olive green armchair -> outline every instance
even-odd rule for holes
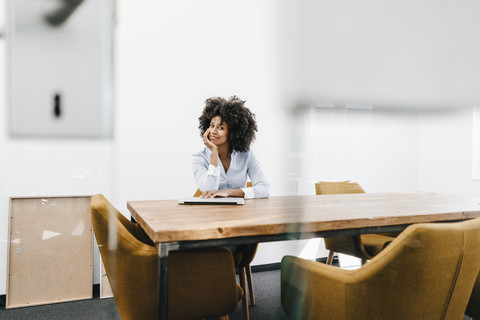
[[[329,250],[329,255],[327,259],[327,264],[332,264],[334,255],[335,252],[354,256],[361,259],[362,263],[363,264],[372,258],[385,248],[394,238],[399,233],[387,233],[383,234],[370,234],[351,236],[324,238],[326,250]],[[321,181],[315,184],[316,195],[340,194],[365,193],[364,189],[356,182],[352,181],[329,182]]]
[[[480,267],[480,218],[463,222],[422,224],[411,225],[403,232],[387,247],[367,264],[356,270],[345,270],[320,263],[289,256],[283,258],[281,266],[281,299],[284,310],[290,319],[329,320],[347,319],[364,320],[387,319],[391,320],[442,319],[462,320]]]
[[[92,223],[101,255],[120,315],[124,319],[157,319],[159,314],[158,305],[158,254],[157,249],[139,225],[129,221],[108,202],[103,195],[97,194],[91,199],[91,213]],[[228,320],[228,314],[235,310],[238,302],[243,294],[242,290],[236,283],[234,263],[232,253],[226,249],[218,248],[175,251],[169,253],[168,294],[168,319],[173,320],[199,319],[210,317],[221,317]]]

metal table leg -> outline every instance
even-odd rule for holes
[[[158,255],[158,283],[159,315],[159,320],[168,320],[168,255],[170,251],[178,249],[179,246],[178,243],[157,243]]]

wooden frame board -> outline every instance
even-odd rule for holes
[[[61,302],[72,301],[92,298],[93,274],[93,232],[90,215],[90,202],[91,196],[48,196],[44,197],[10,197],[9,237],[8,244],[6,309]]]
[[[106,298],[112,298],[113,296],[113,291],[109,282],[109,281],[101,256],[100,258],[100,297],[101,299]]]

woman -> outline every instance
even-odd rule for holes
[[[264,198],[268,197],[270,187],[264,176],[261,166],[250,149],[250,144],[254,141],[257,128],[254,114],[244,106],[245,102],[234,96],[228,100],[221,98],[210,98],[206,100],[206,105],[199,120],[199,127],[205,146],[204,150],[193,156],[193,173],[198,186],[202,193],[201,198],[226,197]],[[252,181],[252,187],[246,188],[247,176]]]

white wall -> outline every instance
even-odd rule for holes
[[[292,179],[296,176],[299,180],[299,194],[314,194],[314,183],[319,180],[328,181],[335,181],[351,179],[357,180],[367,192],[409,191],[416,190],[417,184],[417,113],[412,111],[372,109],[322,108],[312,106],[297,111],[297,137],[291,142],[289,158],[290,167],[296,169],[296,173],[291,174]]]
[[[276,1],[235,1],[227,2],[219,0],[171,2],[146,1],[121,1],[118,8],[117,49],[117,87],[116,152],[119,207],[126,210],[124,201],[138,199],[169,199],[192,195],[197,188],[192,176],[191,163],[192,154],[204,147],[198,129],[198,119],[204,106],[205,99],[214,95],[227,97],[235,95],[247,100],[246,105],[256,114],[259,131],[252,148],[262,163],[267,177],[272,187],[272,194],[285,194],[290,191],[285,187],[284,144],[287,125],[281,108],[279,90],[278,22]],[[278,254],[271,255],[268,244],[260,249],[258,257],[266,258],[257,263],[279,262]]]
[[[478,196],[480,193],[480,180],[474,179],[472,171],[473,162],[473,147],[479,151],[480,145],[473,145],[473,113],[472,106],[460,109],[437,112],[433,115],[424,114],[420,115],[418,141],[418,190]],[[476,163],[477,168],[480,163]],[[477,121],[476,125],[480,125]]]
[[[203,108],[204,100],[213,95],[228,96],[236,94],[247,100],[247,104],[257,116],[259,128],[258,138],[253,147],[258,157],[265,163],[271,163],[264,168],[277,194],[282,194],[282,162],[278,160],[282,145],[272,145],[269,141],[282,137],[282,114],[277,112],[278,101],[277,68],[275,49],[276,16],[272,1],[258,3],[253,1],[228,3],[222,1],[170,3],[154,1],[119,1],[116,43],[116,103],[114,140],[28,139],[13,139],[8,136],[6,128],[7,118],[5,99],[0,102],[0,123],[4,124],[0,134],[0,148],[6,157],[0,157],[1,182],[0,233],[0,294],[5,292],[7,244],[8,234],[8,196],[88,194],[103,193],[121,210],[128,215],[125,201],[137,199],[170,199],[193,194],[196,188],[191,171],[191,155],[202,147],[197,119]],[[4,37],[0,41],[0,58],[5,56]],[[5,75],[5,63],[1,59],[0,74]],[[5,98],[5,87],[1,86],[0,91]]]
[[[358,102],[383,107],[442,107],[463,106],[477,103],[479,99],[478,86],[480,79],[480,62],[477,58],[480,54],[480,23],[477,17],[480,7],[480,2],[473,0],[425,0],[421,1],[411,0],[397,1],[367,0],[363,1],[347,0],[332,1],[326,0],[308,0],[290,1],[286,0],[282,3],[282,33],[286,40],[282,49],[285,66],[284,89],[297,98],[307,98],[340,102]]]
[[[191,155],[204,147],[198,129],[198,120],[207,98],[214,95],[227,97],[235,95],[247,100],[246,104],[257,116],[259,131],[253,149],[262,162],[273,164],[265,167],[266,175],[270,180],[275,193],[281,192],[280,162],[268,160],[276,159],[281,148],[268,143],[281,135],[281,115],[278,111],[278,77],[276,55],[276,28],[275,1],[247,1],[227,2],[219,0],[169,2],[144,0],[140,1],[120,1],[118,6],[117,51],[117,114],[116,123],[118,194],[121,199],[172,198],[193,194],[196,188],[191,169]]]
[[[99,193],[103,193],[108,197],[114,198],[114,163],[113,158],[114,152],[112,140],[68,139],[12,139],[8,132],[6,80],[6,55],[5,38],[1,37],[0,42],[0,184],[0,294],[4,294],[6,290],[7,247],[9,214],[8,197],[15,196],[62,195],[85,195]],[[4,34],[4,1],[0,1],[0,32]],[[98,253],[94,257],[95,270],[98,270]],[[94,280],[98,283],[98,271],[94,275]]]
[[[478,182],[468,179],[471,172],[471,119],[466,111],[436,119],[432,113],[421,115],[413,112],[377,109],[373,101],[365,103],[374,105],[373,111],[342,109],[347,99],[341,102],[340,107],[333,110],[306,110],[314,115],[297,111],[289,102],[298,103],[294,83],[306,84],[303,78],[290,77],[301,57],[280,55],[281,48],[291,48],[296,55],[307,42],[292,29],[284,29],[300,21],[311,21],[311,14],[320,11],[310,6],[286,6],[287,2],[267,1],[227,1],[217,0],[195,1],[119,0],[115,63],[116,75],[116,101],[113,140],[13,140],[7,135],[6,124],[4,39],[0,38],[0,192],[0,294],[5,293],[8,204],[8,196],[51,194],[87,194],[102,193],[127,215],[126,200],[176,198],[192,194],[196,188],[191,171],[191,155],[202,147],[197,121],[205,99],[213,95],[228,96],[235,94],[247,100],[247,104],[257,116],[259,127],[258,138],[253,147],[272,185],[272,194],[314,193],[313,182],[318,179],[355,178],[370,192],[419,190],[477,194]],[[329,67],[314,71],[323,83],[316,83],[320,89],[331,78],[338,88],[353,89],[357,83],[362,92],[374,93],[379,83],[374,75],[364,71],[339,77],[337,69]],[[283,254],[299,254],[307,242],[287,242],[261,246],[254,264],[279,262]],[[362,8],[361,14],[328,20],[326,31],[347,22],[351,26],[362,20],[371,29],[377,25],[379,17],[375,10],[379,6],[386,11],[389,5],[372,2],[369,10]],[[399,15],[389,29],[401,32],[404,20],[414,11],[416,16],[430,15],[429,7],[413,8],[413,1],[395,5]],[[457,42],[459,52],[464,52],[471,69],[460,68],[462,76],[473,81],[478,62],[467,53],[477,51],[477,41]],[[438,78],[443,81],[451,78],[426,71],[418,86]],[[337,66],[350,56],[344,52],[338,56],[329,54],[328,61]],[[313,255],[324,255],[322,242],[311,240]],[[477,39],[478,28],[462,29],[462,37]],[[395,60],[387,59],[391,51],[386,51],[386,64],[393,73],[397,72]],[[376,43],[376,35],[363,34],[363,42]],[[463,8],[477,9],[475,3],[463,1]],[[402,80],[383,87],[401,89]],[[346,64],[343,71],[356,70],[352,64]],[[467,22],[471,23],[469,10],[463,10]],[[416,19],[415,28],[422,28],[420,20]],[[313,43],[315,48],[321,48],[321,41]],[[437,47],[425,45],[432,52]],[[320,63],[328,57],[319,55]],[[352,2],[340,1],[344,7]],[[436,90],[430,90],[429,95],[435,96]],[[330,6],[334,2],[320,1]],[[319,101],[308,101],[312,106]],[[415,60],[413,51],[409,59]],[[361,61],[366,54],[357,57]],[[318,99],[328,100],[325,95]]]

